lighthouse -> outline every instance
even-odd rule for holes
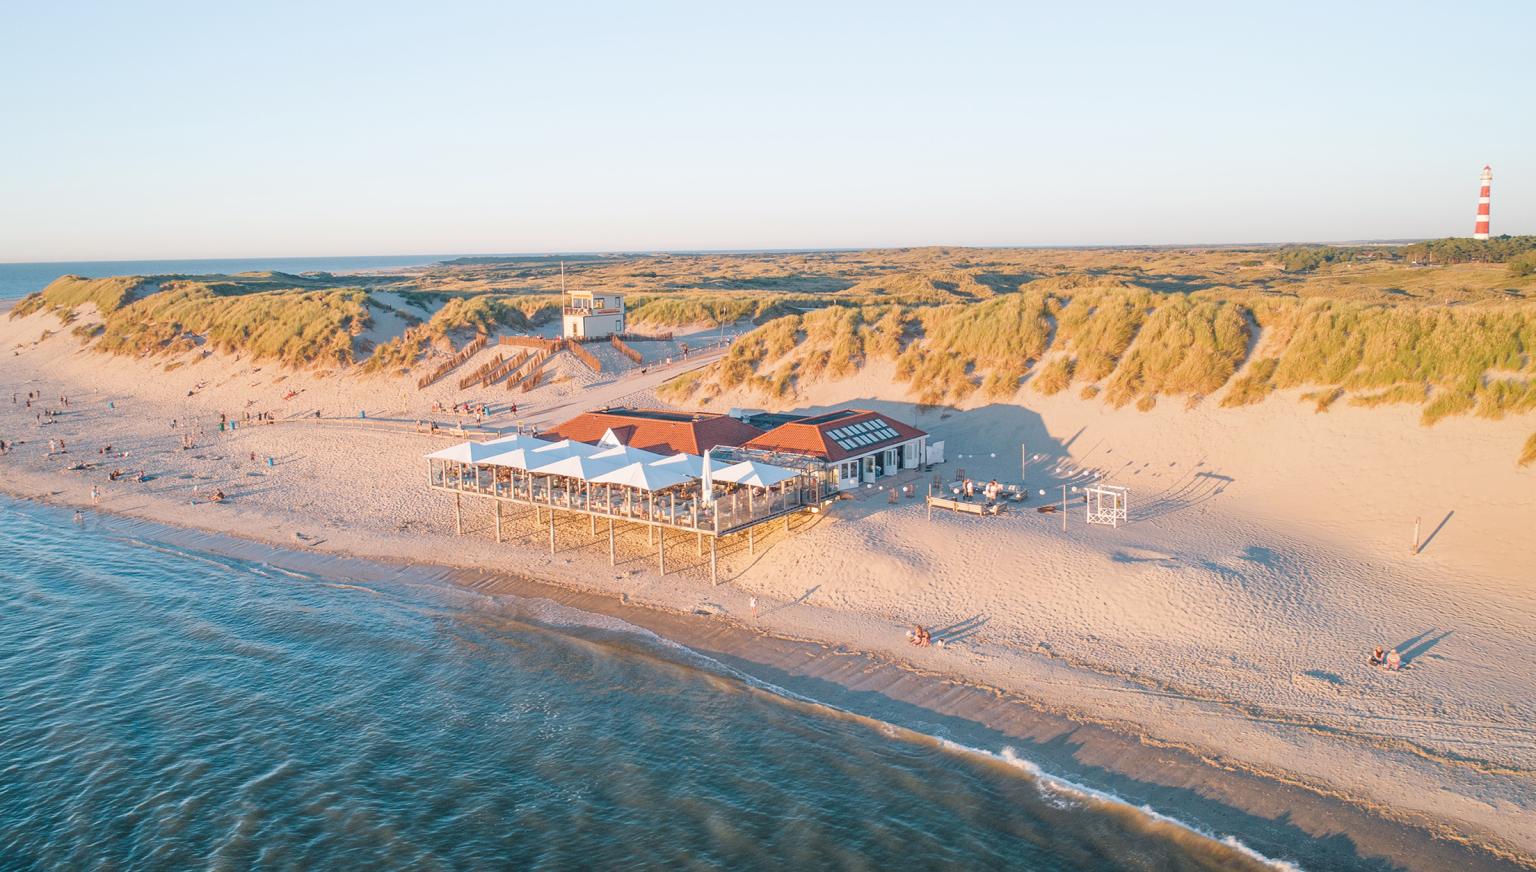
[[[1473,238],[1479,240],[1489,240],[1490,218],[1490,191],[1492,175],[1491,166],[1485,165],[1481,175],[1481,183]]]

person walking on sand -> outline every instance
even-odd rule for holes
[[[756,596],[754,595],[749,597],[749,605],[751,612],[752,619],[756,621],[758,617],[758,604]]]

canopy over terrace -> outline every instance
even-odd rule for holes
[[[593,477],[590,481],[595,484],[611,484],[634,488],[649,492],[656,492],[687,484],[696,479],[692,476],[668,467],[636,462]]]
[[[487,498],[493,503],[497,541],[501,541],[504,503],[531,507],[537,524],[547,519],[551,552],[556,549],[555,513],[588,514],[594,536],[600,517],[608,520],[611,561],[614,554],[614,524],[620,522],[645,525],[652,544],[662,549],[669,530],[696,533],[701,555],[707,540],[713,578],[715,542],[719,537],[745,532],[751,550],[753,527],[783,517],[787,525],[790,515],[820,502],[819,479],[760,461],[741,462],[712,470],[717,475],[702,477],[705,458],[687,453],[663,455],[626,445],[602,446],[568,439],[552,442],[530,436],[509,436],[481,443],[467,442],[427,454],[430,488],[454,492],[455,529],[463,534],[463,493]]]
[[[713,477],[715,481],[725,482],[760,488],[769,488],[799,476],[797,471],[753,460],[746,460],[731,465],[717,471],[713,471]]]

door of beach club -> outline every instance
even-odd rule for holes
[[[856,487],[859,482],[857,461],[849,461],[836,464],[833,468],[835,481],[839,490],[848,490]]]

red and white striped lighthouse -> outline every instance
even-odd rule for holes
[[[1481,184],[1473,239],[1484,240],[1489,239],[1490,221],[1490,191],[1492,175],[1491,166],[1485,165],[1481,175]]]

